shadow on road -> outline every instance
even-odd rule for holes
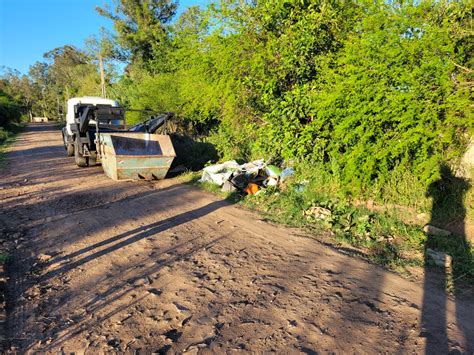
[[[71,270],[95,259],[106,255],[119,249],[146,238],[157,234],[169,229],[202,217],[217,210],[221,207],[228,205],[227,201],[216,201],[194,210],[183,213],[149,225],[137,228],[115,236],[62,257],[57,261],[70,259],[89,252],[94,251],[92,254],[70,263],[64,265],[55,270],[48,273],[41,277],[39,281],[42,282],[50,278]],[[108,246],[103,249],[98,249],[105,246]]]
[[[457,298],[462,297],[462,280],[470,273],[469,267],[473,262],[469,243],[465,237],[465,232],[460,235],[428,235],[425,247],[425,272],[422,317],[422,326],[423,330],[421,336],[426,337],[426,354],[446,354],[453,348],[448,335],[447,302],[449,291]],[[455,176],[447,165],[440,165],[440,178],[432,183],[428,187],[426,195],[432,198],[432,204],[430,225],[442,227],[448,221],[453,221],[458,225],[458,229],[463,231],[466,215],[465,196],[470,187],[468,180]],[[462,322],[465,317],[460,316],[460,307],[456,305],[457,324],[467,340],[467,353],[472,353],[474,349],[473,345],[474,339],[469,339],[471,332],[467,329],[468,325]],[[435,266],[431,255],[443,257],[446,264],[444,268]],[[430,292],[434,289],[441,287],[445,292]]]

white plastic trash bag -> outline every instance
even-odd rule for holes
[[[254,160],[256,161],[246,163],[239,166],[239,169],[247,173],[252,174],[256,174],[262,169],[266,167],[266,164],[264,160],[262,159],[260,160]]]
[[[207,182],[215,184],[221,186],[229,179],[233,172],[239,168],[239,164],[233,160],[219,164],[208,166],[203,169],[203,174],[199,182]]]

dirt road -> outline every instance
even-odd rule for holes
[[[194,187],[167,180],[156,183],[113,182],[103,174],[100,166],[82,169],[76,167],[72,158],[67,158],[61,145],[60,132],[49,125],[31,125],[12,148],[8,165],[0,172],[1,224],[4,239],[15,239],[10,276],[8,333],[12,350],[23,351],[93,353],[103,351],[207,354],[237,351],[295,353],[355,352],[359,353],[412,352],[446,353],[450,351],[472,353],[474,346],[474,307],[471,301],[447,298],[439,286],[409,281],[366,262],[343,254],[308,238],[301,237],[302,232],[270,224],[251,213],[234,206]]]

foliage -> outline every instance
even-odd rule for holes
[[[468,19],[472,6],[462,2],[377,2],[355,1],[340,2],[324,1],[269,0],[255,3],[228,1],[202,9],[192,6],[171,26],[165,26],[169,19],[160,22],[168,37],[166,56],[153,55],[145,67],[134,65],[133,55],[129,73],[116,87],[134,107],[175,112],[183,120],[212,133],[208,141],[214,144],[222,158],[260,158],[323,165],[322,171],[353,194],[359,195],[368,193],[398,199],[387,187],[406,185],[404,177],[415,177],[415,189],[422,190],[439,175],[439,165],[446,160],[455,165],[473,129],[472,113],[469,108],[471,75],[470,66],[472,48]],[[149,38],[150,25],[141,25],[128,14],[136,5],[122,3],[122,15],[134,24],[133,37]],[[126,42],[130,38],[119,29],[118,39]]]
[[[10,123],[19,121],[21,115],[20,106],[14,100],[11,96],[7,94],[0,88],[0,127],[5,127]]]
[[[79,96],[100,96],[100,78],[96,66],[91,63],[91,58],[83,51],[72,46],[66,45],[47,52],[44,56],[47,61],[46,63],[37,63],[38,66],[44,68],[39,74],[33,76],[40,86],[48,112],[53,118],[63,114],[63,109],[67,100],[72,97]],[[34,65],[30,70],[35,69]]]
[[[3,91],[7,93],[22,107],[22,111],[27,114],[30,120],[34,116],[41,116],[56,119],[63,117],[66,100],[72,97],[85,95],[92,96],[100,94],[100,79],[98,71],[88,54],[72,46],[68,45],[56,48],[44,54],[45,62],[35,62],[30,68],[28,75],[23,75],[18,72],[6,69],[1,77]]]
[[[131,59],[145,64],[154,63],[159,63],[156,59],[160,57],[167,49],[166,44],[168,39],[166,29],[164,25],[169,22],[176,12],[177,2],[166,0],[117,0],[113,11],[107,6],[95,8],[100,14],[112,20],[117,31],[120,44],[127,50],[131,52]]]
[[[263,107],[260,115],[264,122],[255,128],[256,134],[252,156],[276,157],[284,160],[309,158],[317,162],[325,162],[328,170],[345,184],[360,189],[369,186],[375,181],[382,185],[389,178],[392,171],[400,166],[419,175],[423,182],[434,179],[440,161],[458,156],[465,143],[466,135],[473,128],[469,108],[469,89],[458,84],[464,74],[453,63],[463,63],[466,51],[452,35],[452,29],[457,26],[456,5],[445,8],[443,4],[408,4],[401,6],[383,3],[357,9],[357,21],[353,22],[354,7],[347,5],[343,10],[324,3],[319,7],[310,5],[302,12],[300,2],[284,2],[286,11],[275,20],[272,15],[279,7],[257,7],[258,14],[263,17],[262,27],[271,29],[258,34],[265,36],[264,65],[250,65],[252,72],[249,91],[259,95],[257,107]],[[257,51],[250,60],[262,60],[261,50]],[[272,25],[272,21],[277,21],[279,26]],[[265,70],[259,75],[262,66]]]
[[[0,264],[4,264],[8,263],[11,259],[11,255],[5,252],[0,252]]]

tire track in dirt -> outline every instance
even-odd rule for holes
[[[22,238],[14,248],[9,293],[12,301],[8,326],[12,349],[18,351],[95,353],[99,351],[182,353],[260,352],[269,351],[299,353],[332,352],[423,352],[428,337],[435,340],[438,334],[427,334],[420,326],[423,292],[429,292],[431,301],[436,304],[443,292],[435,285],[428,289],[364,261],[344,255],[309,238],[298,237],[299,231],[266,223],[250,212],[233,206],[191,186],[182,185],[171,179],[153,183],[119,183],[106,178],[99,166],[85,169],[76,168],[72,159],[64,157],[59,132],[47,125],[31,125],[13,147],[8,166],[1,172],[2,224],[5,230],[21,230]],[[473,341],[474,325],[460,327],[474,317],[472,302],[449,300],[446,313],[449,350],[466,351]],[[456,307],[465,315],[465,319],[456,319]]]

